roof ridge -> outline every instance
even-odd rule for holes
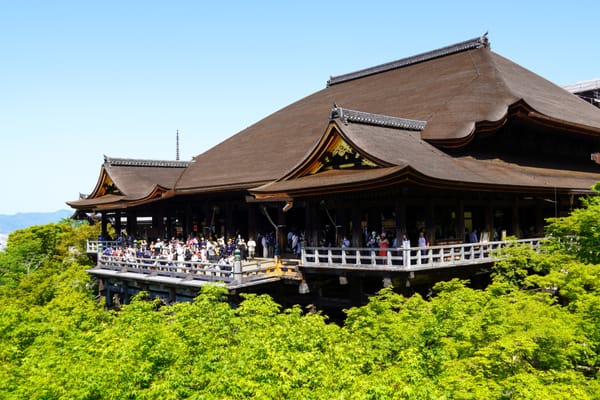
[[[411,65],[463,51],[484,47],[489,47],[488,34],[487,32],[481,36],[437,49],[394,61],[340,75],[336,76],[331,76],[326,85],[329,86],[348,81],[400,68]]]
[[[104,158],[104,162],[109,164],[112,166],[121,166],[144,167],[161,167],[180,168],[184,168],[188,167],[191,163],[191,161],[169,160],[161,160],[141,159],[121,158],[117,158],[109,157],[105,155]]]
[[[339,107],[335,103],[330,115],[330,120],[339,118],[344,124],[348,124],[348,122],[385,127],[407,130],[418,131],[422,131],[425,127],[427,123],[426,121],[396,117],[380,114],[376,114]]]

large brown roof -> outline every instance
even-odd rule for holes
[[[325,131],[332,104],[336,103],[348,108],[395,117],[426,121],[427,125],[419,134],[412,134],[415,146],[420,146],[422,151],[435,153],[440,151],[418,139],[424,139],[439,146],[456,147],[466,144],[481,124],[498,128],[507,117],[511,106],[524,103],[527,112],[525,117],[592,135],[600,135],[600,114],[599,110],[536,74],[491,51],[485,39],[478,38],[445,48],[440,52],[432,52],[355,73],[348,79],[332,78],[326,88],[302,99],[276,112],[196,157],[194,163],[184,171],[175,186],[176,192],[189,193],[214,190],[247,189],[274,181],[288,172],[312,150]],[[471,161],[465,158],[461,166],[466,169]],[[505,168],[491,162],[490,167]],[[448,171],[441,165],[440,174]],[[491,175],[480,179],[489,181]],[[380,150],[370,149],[375,153]]]

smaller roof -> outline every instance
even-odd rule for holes
[[[75,209],[90,210],[124,208],[163,198],[174,186],[176,181],[184,169],[189,166],[192,162],[175,160],[153,160],[143,159],[113,158],[105,156],[98,181],[92,193],[85,198],[66,203]]]

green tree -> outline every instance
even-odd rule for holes
[[[595,184],[592,188],[597,194],[581,199],[583,207],[573,210],[569,216],[557,218],[550,218],[547,220],[548,224],[546,228],[547,233],[552,237],[552,246],[557,249],[566,253],[574,255],[581,261],[596,264],[600,263],[600,195],[600,182]]]

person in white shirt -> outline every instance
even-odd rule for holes
[[[246,243],[248,251],[248,258],[250,259],[254,259],[255,255],[256,243],[252,237],[249,237],[249,239],[247,243]]]

